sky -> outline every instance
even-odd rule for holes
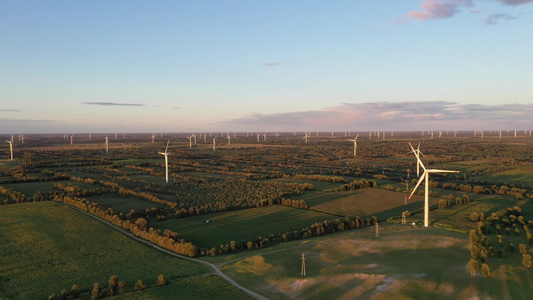
[[[385,0],[375,1],[253,0],[146,1],[128,0],[54,1],[0,0],[0,134],[35,133],[70,133],[274,131],[473,130],[514,129],[533,129],[533,0]]]

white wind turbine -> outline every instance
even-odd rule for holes
[[[256,133],[257,137],[257,142],[260,142],[260,134],[258,133]]]
[[[428,216],[429,210],[429,173],[460,173],[460,171],[445,170],[433,169],[426,169],[416,151],[413,147],[411,143],[409,143],[410,146],[417,159],[418,163],[423,167],[424,171],[417,184],[409,197],[409,201],[416,191],[419,185],[425,180],[425,193],[424,214],[424,226],[427,227],[429,226],[429,214]]]
[[[10,160],[13,160],[13,141],[9,140],[6,140],[6,142],[10,144]]]
[[[231,143],[231,136],[228,135],[226,139],[227,139],[228,143],[229,146]]]
[[[189,148],[192,148],[192,140],[193,136],[189,136],[187,137],[189,140]]]
[[[349,139],[347,140],[349,141],[353,141],[354,143],[354,157],[356,157],[357,143],[356,141],[359,135],[358,133],[355,138],[353,140]]]
[[[215,136],[212,140],[213,140],[213,151],[216,151],[216,137],[219,135]]]
[[[70,142],[72,146],[73,143],[73,135],[70,136]]]
[[[105,139],[105,145],[106,153],[108,153],[108,136],[106,136]]]
[[[155,133],[153,133],[151,137],[152,141],[153,144],[155,141]]]
[[[263,134],[264,140],[265,142],[267,138],[267,137],[266,133]]]
[[[302,138],[305,139],[305,143],[307,144],[308,142],[308,138],[311,136],[307,133],[304,134],[306,135]]]
[[[166,181],[167,184],[168,182],[168,159],[169,151],[168,153],[169,140],[167,141],[167,145],[165,151],[166,152],[159,152],[160,155],[164,155],[165,157],[165,161],[166,173],[165,177]]]
[[[421,153],[422,155],[423,155],[420,150],[420,141],[417,148],[415,151],[415,155],[418,157],[419,157]],[[417,160],[417,177],[420,177],[420,160]]]

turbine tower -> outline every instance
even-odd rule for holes
[[[165,175],[166,183],[168,183],[168,157],[169,153],[168,152],[169,140],[167,141],[167,145],[165,151],[166,152],[159,152],[160,155],[164,155],[165,157],[166,177]]]
[[[356,157],[357,143],[356,141],[358,136],[360,135],[358,133],[355,138],[353,140],[349,139],[347,140],[349,141],[353,141],[354,143],[354,157]]]
[[[307,134],[309,133],[305,133],[305,136],[302,138],[305,139],[305,143],[307,144],[308,142],[308,138],[311,137]]]
[[[10,144],[10,160],[13,160],[13,142],[10,140],[6,140],[6,142]]]
[[[193,136],[189,136],[187,137],[189,140],[189,148],[192,148],[192,140]]]
[[[213,151],[216,151],[216,137],[219,135],[215,136],[212,140],[213,140]]]
[[[231,143],[231,137],[229,134],[226,139],[227,139],[228,143],[229,146]]]
[[[105,145],[106,153],[108,153],[108,136],[106,136],[105,139]]]
[[[305,253],[302,253],[301,257],[302,263],[301,272],[301,276],[305,276],[306,274],[306,269],[305,262],[307,259],[305,257]]]
[[[416,191],[418,187],[422,182],[425,178],[425,193],[424,216],[424,226],[427,227],[429,226],[429,215],[428,217],[429,209],[429,173],[460,173],[460,171],[445,170],[433,169],[426,169],[415,149],[413,147],[411,143],[409,143],[410,146],[417,159],[418,162],[422,167],[424,171],[417,184],[409,197],[409,201],[413,195]]]

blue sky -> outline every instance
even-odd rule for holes
[[[531,129],[533,122],[533,38],[533,0],[485,0],[275,1],[48,1],[0,0],[0,133],[155,132],[277,131],[434,130]]]

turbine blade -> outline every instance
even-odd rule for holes
[[[424,181],[425,177],[426,175],[427,177],[427,172],[424,172],[420,178],[419,179],[415,187],[409,197],[409,201],[410,200],[412,196],[413,196],[417,189],[420,184]]]
[[[427,169],[427,172],[435,173],[439,172],[437,173],[459,173],[462,171],[447,170],[431,169]]]

